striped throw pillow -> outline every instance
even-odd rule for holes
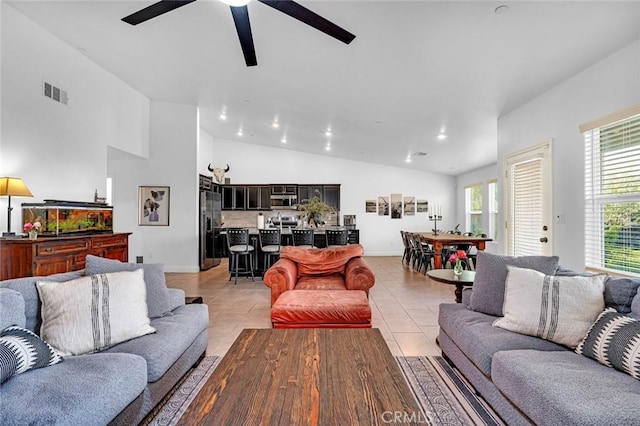
[[[547,275],[534,270],[508,266],[503,309],[504,317],[494,321],[493,325],[515,332],[542,338],[574,349],[584,337],[595,319],[604,309],[604,282],[607,275],[579,276],[561,276]]]
[[[146,291],[143,269],[133,271],[119,272],[87,276],[67,282],[37,282],[37,287],[42,304],[42,321],[41,336],[64,355],[76,355],[101,351],[121,342],[156,331],[151,327],[146,302]]]

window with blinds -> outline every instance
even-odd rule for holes
[[[508,235],[511,254],[515,256],[536,255],[543,254],[539,243],[540,231],[543,226],[543,214],[542,210],[544,201],[543,192],[543,158],[534,158],[523,162],[514,163],[509,166],[509,176],[511,192],[510,215],[510,224]]]
[[[483,207],[482,199],[483,195],[482,192],[483,188],[482,184],[477,184],[473,185],[465,186],[465,226],[466,232],[470,232],[476,235],[483,233],[482,225],[483,219]]]
[[[594,124],[581,126],[585,141],[585,263],[587,267],[640,274],[640,106],[627,110],[627,117],[621,118],[619,114],[601,120]]]
[[[497,227],[499,208],[499,202],[498,197],[499,197],[497,180],[492,180],[488,182],[488,204],[489,220],[489,231],[488,236],[497,242],[498,239],[498,225]]]

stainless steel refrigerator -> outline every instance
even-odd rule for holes
[[[221,194],[214,191],[214,185],[207,176],[200,175],[200,216],[199,223],[200,227],[199,240],[200,270],[205,270],[218,265],[221,261],[220,253],[222,247],[217,247],[221,242],[220,234],[221,222]]]

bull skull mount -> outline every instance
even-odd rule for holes
[[[220,168],[216,167],[217,168],[211,168],[211,162],[208,166],[208,170],[213,173],[213,175],[215,178],[217,183],[222,184],[225,173],[229,171],[230,169],[229,165],[227,164],[225,169]]]

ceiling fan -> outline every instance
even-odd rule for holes
[[[356,36],[292,0],[257,0],[310,26],[346,44],[350,43]],[[220,0],[230,7],[245,60],[247,66],[256,66],[257,62],[249,18],[247,5],[250,0]],[[136,25],[191,3],[196,0],[162,0],[121,19],[123,21],[132,25]]]

